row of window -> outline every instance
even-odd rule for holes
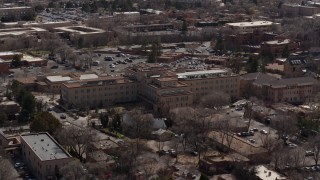
[[[223,79],[211,81],[205,81],[193,83],[190,83],[191,87],[193,85],[208,84],[220,84],[233,82],[237,82],[237,80],[235,77],[234,79],[232,78],[228,79]]]
[[[99,87],[100,88],[87,89],[75,90],[76,95],[79,91],[81,93],[88,92],[86,93],[94,92],[105,91],[115,89],[113,90],[118,90],[118,86],[113,87],[115,88],[111,87],[107,87],[103,88]],[[121,90],[124,89],[128,89],[131,87],[128,85],[126,86],[119,86],[120,91]],[[135,85],[132,85],[131,88],[135,88]]]

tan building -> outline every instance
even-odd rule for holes
[[[155,111],[158,111],[162,108],[171,108],[191,106],[191,105],[202,97],[214,91],[221,91],[231,96],[238,97],[238,87],[239,85],[238,76],[223,69],[219,69],[178,73],[173,72],[157,64],[153,64],[141,63],[127,69],[127,73],[132,77],[140,81],[139,97],[152,104]]]
[[[139,94],[139,97],[148,102],[152,104],[154,110],[160,112],[161,110],[190,106],[193,104],[193,96],[192,92],[188,90],[187,84],[178,81],[177,76],[167,77],[159,77],[158,75],[150,77],[148,84],[141,84],[141,90]]]
[[[291,77],[302,77],[307,72],[307,68],[311,66],[312,63],[308,60],[303,58],[289,58],[285,61],[284,66],[284,76],[288,78]]]
[[[263,42],[261,45],[261,52],[265,52],[269,54],[273,54],[271,55],[276,56],[278,57],[281,56],[283,52],[286,47],[288,48],[289,53],[294,51],[298,49],[299,46],[298,43],[295,42],[289,39],[286,39],[282,40],[276,40]]]
[[[61,87],[62,96],[62,100],[68,104],[74,105],[78,107],[84,107],[88,106],[93,107],[109,105],[116,103],[122,103],[135,101],[139,99],[151,104],[153,109],[156,111],[160,111],[164,108],[169,109],[190,106],[202,97],[214,91],[221,91],[233,97],[238,97],[239,79],[238,75],[232,73],[227,70],[222,69],[218,69],[180,73],[176,73],[158,64],[140,63],[126,68],[125,77],[100,77],[96,79],[65,81]]]
[[[62,101],[63,101],[70,105],[74,105],[78,107],[95,107],[102,106],[111,105],[115,103],[120,103],[136,101],[137,99],[138,87],[138,83],[123,77],[100,77],[96,79],[92,79],[73,81],[69,81],[62,84],[61,91]]]
[[[318,7],[309,6],[305,6],[297,4],[283,4],[281,7],[281,12],[283,16],[291,17],[302,16],[311,16],[320,12],[320,8]]]
[[[230,72],[230,71],[223,69],[212,69],[214,70],[196,71],[193,72],[177,73],[179,81],[188,85],[188,90],[192,92],[193,92],[193,100],[196,101],[200,100],[200,98],[206,95],[211,93],[209,92],[218,91],[223,92],[229,95],[234,97],[238,97],[239,95],[239,76]]]
[[[281,102],[296,103],[301,103],[309,98],[317,91],[316,87],[317,89],[319,83],[317,80],[310,77],[286,78],[282,79],[278,79],[270,75],[265,74],[261,73],[249,73],[241,76],[241,87],[240,85],[241,94],[244,95],[247,91],[251,91],[251,96],[256,96],[265,100],[269,101],[273,103]]]
[[[282,26],[278,23],[274,23],[270,21],[254,21],[252,22],[243,22],[233,23],[229,23],[225,24],[228,25],[226,26],[234,30],[241,32],[253,32],[254,30],[267,31],[271,31],[280,29],[280,26]]]
[[[33,134],[20,135],[21,143],[22,155],[26,161],[30,169],[37,178],[38,179],[47,179],[52,178],[53,180],[56,175],[59,169],[60,168],[72,160],[72,156],[67,152],[57,143],[53,137],[47,133],[37,133]]]
[[[106,44],[108,41],[107,36],[108,38],[108,32],[102,29],[95,28],[86,26],[68,26],[66,27],[61,27],[53,28],[53,31],[58,34],[62,37],[69,40],[74,44],[81,47],[84,46],[89,46],[93,44],[99,45]]]
[[[12,21],[24,19],[28,16],[32,15],[33,9],[30,7],[26,6],[23,6],[19,7],[6,7],[0,8],[0,17],[1,21],[5,21],[7,20]]]
[[[136,11],[132,12],[115,12],[113,13],[113,17],[115,22],[128,21],[132,22],[137,21],[141,20],[140,19],[140,13]]]
[[[23,78],[25,77],[19,78],[15,78],[14,81],[15,81],[25,88],[25,89],[33,91],[45,92],[50,93],[57,94],[61,92],[61,85],[66,82],[69,81],[96,79],[98,78],[98,75],[94,74],[83,74],[71,73],[67,73],[65,74],[38,74],[35,79],[35,77],[31,77]]]

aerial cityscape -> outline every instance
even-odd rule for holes
[[[315,0],[127,0],[0,0],[0,180],[320,180],[320,2]]]

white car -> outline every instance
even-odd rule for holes
[[[268,134],[268,131],[264,130],[260,130],[260,133],[263,134]]]
[[[291,143],[287,145],[289,146],[289,148],[293,149],[297,147],[297,145],[292,143]]]

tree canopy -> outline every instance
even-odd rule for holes
[[[51,113],[47,112],[42,112],[38,114],[37,114],[33,120],[30,125],[30,130],[33,132],[49,132],[51,135],[57,129],[62,127],[62,125],[58,119],[54,117]]]

